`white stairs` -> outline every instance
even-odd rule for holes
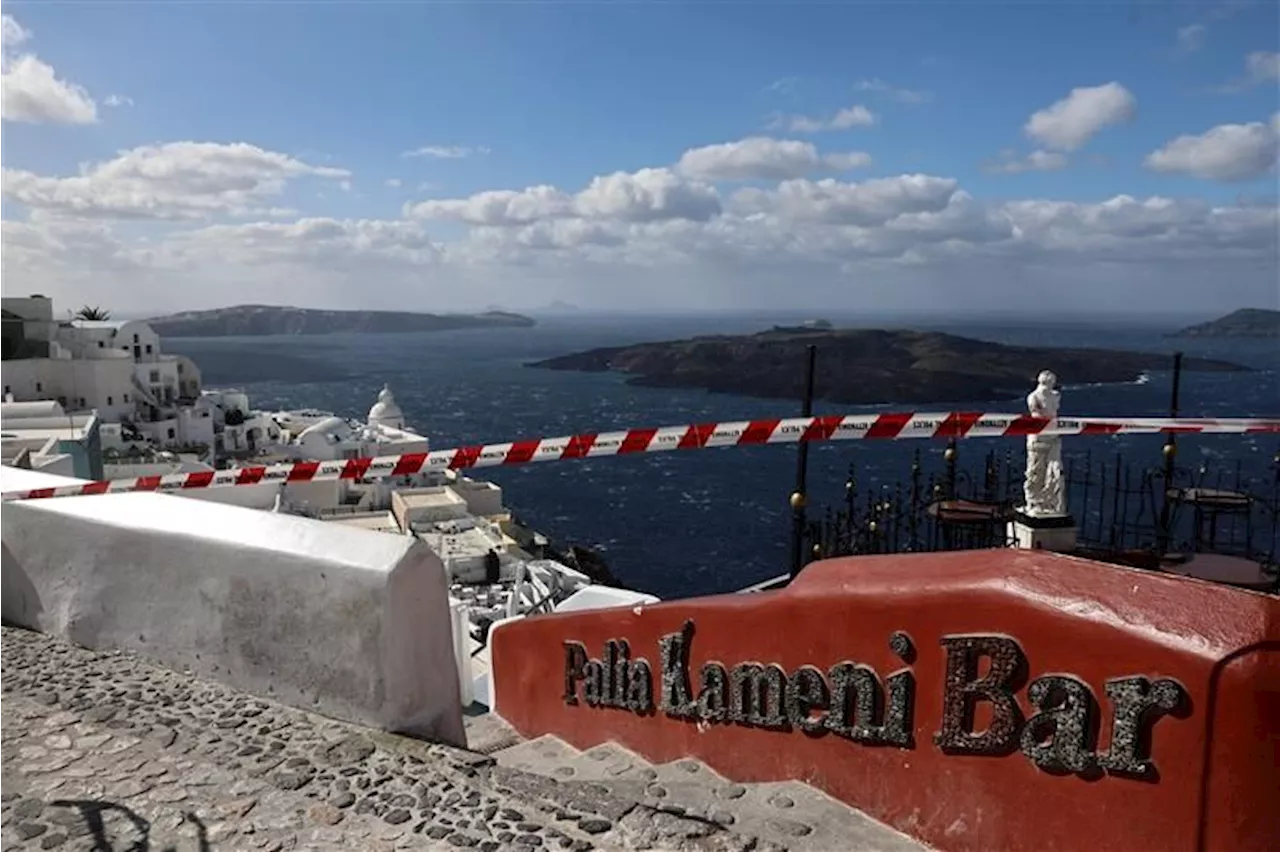
[[[469,719],[470,749],[488,753],[515,793],[536,799],[548,789],[572,805],[575,797],[597,803],[614,802],[600,809],[611,824],[608,833],[598,836],[599,848],[667,850],[712,850],[727,852],[920,852],[929,848],[800,781],[738,784],[721,776],[700,761],[688,758],[657,765],[612,742],[581,751],[551,734],[525,741],[493,716]]]

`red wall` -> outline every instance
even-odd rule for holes
[[[810,565],[790,588],[777,592],[675,601],[654,606],[536,617],[500,627],[492,638],[497,711],[526,737],[552,732],[582,749],[612,739],[657,762],[693,755],[737,781],[803,780],[942,850],[1206,849],[1239,852],[1280,847],[1280,599],[1195,581],[1034,551],[993,550],[832,560]],[[655,708],[662,692],[660,638],[680,630],[686,619],[694,622],[688,669],[695,697],[702,663],[778,663],[789,673],[806,663],[824,671],[844,661],[870,665],[882,679],[908,668],[915,678],[911,746],[867,745],[832,732],[816,736],[788,726],[771,730],[726,721],[707,724],[587,703],[582,683],[575,682],[576,705],[565,702],[566,642],[581,642],[592,659],[600,659],[608,639],[627,639],[631,658],[649,662]],[[1015,639],[1027,660],[1016,701],[1027,719],[1035,713],[1026,684],[1046,674],[1069,674],[1086,683],[1098,707],[1094,753],[1105,753],[1112,743],[1113,713],[1106,681],[1135,676],[1173,681],[1162,688],[1181,692],[1180,703],[1148,727],[1154,773],[1141,780],[1096,766],[1046,771],[1019,750],[999,755],[945,753],[934,740],[943,720],[947,659],[942,637],[977,634]],[[893,633],[906,633],[915,649],[908,662],[889,648]],[[972,730],[979,735],[991,721],[990,702],[977,701]],[[1070,742],[1068,719],[1058,735]],[[971,676],[986,674],[986,659]]]

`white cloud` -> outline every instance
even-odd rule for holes
[[[2,15],[0,19],[0,46],[6,49],[14,47],[29,40],[31,34],[20,25],[15,19],[8,15]]]
[[[1246,69],[1250,79],[1258,83],[1280,79],[1280,53],[1259,51],[1248,54],[1245,61]]]
[[[384,185],[389,188],[400,188],[403,182],[398,178],[390,178],[384,181]]]
[[[1067,156],[1061,153],[1036,150],[1022,158],[1012,151],[1003,151],[998,159],[983,165],[985,171],[996,174],[1017,174],[1038,171],[1059,171],[1064,169],[1070,164]]]
[[[642,169],[634,174],[620,172],[597,177],[575,198],[574,209],[581,218],[602,218],[637,222],[682,219],[694,221],[706,221],[720,212],[720,198],[713,187],[695,180],[689,181],[666,168]]]
[[[490,153],[490,149],[485,147],[447,146],[430,145],[403,152],[402,157],[424,157],[438,159],[461,159],[476,155],[484,155]]]
[[[854,90],[879,93],[901,103],[916,104],[928,102],[933,97],[931,92],[895,86],[877,78],[860,80],[854,83]]]
[[[1207,28],[1201,24],[1193,24],[1177,29],[1177,46],[1179,51],[1183,53],[1190,53],[1200,50],[1203,44]]]
[[[407,221],[305,218],[289,223],[262,222],[212,225],[187,232],[170,240],[168,246],[174,257],[197,263],[234,261],[237,265],[252,266],[298,265],[313,262],[338,265],[349,273],[360,274],[362,261],[375,260],[380,264],[404,264],[411,268],[439,262],[441,250],[419,223]]]
[[[867,180],[859,184],[827,179],[816,182],[804,179],[786,180],[771,190],[747,188],[738,191],[731,200],[733,211],[748,217],[762,214],[797,221],[814,221],[867,227],[881,225],[905,214],[934,213],[944,210],[958,189],[958,182],[952,179],[917,174]]]
[[[1033,114],[1024,127],[1025,135],[1050,148],[1067,151],[1077,150],[1104,128],[1131,119],[1136,109],[1136,98],[1123,86],[1115,81],[1100,86],[1075,88],[1064,98]]]
[[[112,93],[103,100],[105,106],[111,107],[134,106],[134,102],[132,98]]]
[[[1161,172],[1185,174],[1204,179],[1223,181],[1240,181],[1259,177],[1275,169],[1280,148],[1280,112],[1269,123],[1259,122],[1218,125],[1200,135],[1182,135],[1148,156],[1143,163],[1150,169]]]
[[[854,182],[824,175],[863,155],[821,154],[809,143],[767,139],[690,149],[676,165],[597,175],[574,189],[545,184],[414,202],[388,218],[344,219],[290,213],[274,205],[312,195],[288,189],[307,177],[340,186],[350,174],[249,145],[181,142],[135,149],[66,177],[4,171],[5,198],[27,209],[9,208],[2,232],[6,278],[67,303],[110,303],[113,309],[159,311],[257,301],[321,306],[464,310],[487,304],[536,305],[558,298],[602,308],[813,307],[856,304],[871,309],[910,309],[921,305],[967,311],[1021,304],[1121,310],[1152,302],[1204,310],[1273,298],[1280,254],[1280,213],[1273,201],[1214,204],[1192,199],[1120,196],[1089,202],[1037,198],[998,201],[973,198],[955,178],[928,174],[888,175]],[[1066,155],[1048,150],[1000,158],[1004,170],[1055,167]],[[723,190],[711,182],[728,176],[762,182]],[[1223,174],[1197,154],[1185,162]]]
[[[427,219],[451,219],[478,226],[507,227],[560,219],[601,219],[636,222],[682,219],[705,221],[720,212],[720,199],[714,188],[706,184],[687,180],[664,168],[627,173],[620,172],[594,178],[586,188],[573,196],[546,184],[517,191],[487,191],[462,199],[429,200],[406,206],[406,216]]]
[[[771,129],[783,129],[799,133],[812,133],[831,130],[839,130],[871,126],[877,123],[877,117],[863,105],[855,105],[840,110],[828,117],[818,118],[803,116],[778,116],[770,124]]]
[[[97,105],[83,87],[59,78],[52,67],[31,53],[13,55],[13,50],[31,39],[31,34],[7,14],[0,18],[2,49],[0,56],[0,116],[6,121],[25,123],[48,123],[73,125],[90,124],[97,122]]]
[[[178,142],[155,146],[145,146],[120,152],[115,159],[82,167],[79,175],[68,177],[46,177],[22,170],[2,169],[4,198],[36,209],[78,217],[132,219],[191,219],[221,213],[242,215],[272,213],[259,205],[281,192],[287,180],[308,175],[343,181],[351,175],[345,170],[309,165],[282,153],[268,151],[246,143],[231,144]]]
[[[824,171],[845,171],[870,165],[871,157],[861,151],[821,155],[812,143],[793,140],[781,140],[765,137],[750,137],[734,142],[709,145],[684,151],[677,165],[678,171],[689,177],[702,180],[761,180],[793,178]]]
[[[573,198],[555,187],[543,185],[517,191],[507,190],[481,192],[466,198],[429,200],[405,206],[405,214],[411,217],[427,219],[451,219],[475,225],[506,226],[532,222],[537,220],[572,216]]]
[[[1245,72],[1243,76],[1229,83],[1211,88],[1211,91],[1221,94],[1232,94],[1246,91],[1280,79],[1280,53],[1263,51],[1255,51],[1246,55],[1244,59]]]

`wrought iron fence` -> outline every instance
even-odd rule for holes
[[[1080,552],[1115,561],[1137,564],[1181,554],[1211,553],[1242,557],[1267,567],[1277,565],[1280,536],[1280,452],[1265,472],[1248,475],[1241,463],[1215,467],[1206,462],[1194,467],[1180,466],[1168,447],[1163,465],[1146,467],[1128,462],[1122,454],[1085,454],[1064,459],[1068,507],[1077,525]],[[991,452],[965,465],[954,443],[941,454],[917,452],[905,480],[872,488],[860,481],[856,466],[850,466],[843,499],[807,524],[806,560],[844,555],[959,550],[1010,545],[1008,527],[1022,501],[1024,458],[1022,451]]]

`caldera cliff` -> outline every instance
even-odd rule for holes
[[[1280,338],[1280,310],[1245,308],[1214,320],[1185,328],[1171,335],[1177,337],[1240,338]]]
[[[764,398],[799,398],[803,392],[805,347],[817,345],[816,398],[844,404],[924,404],[1005,399],[1030,391],[1040,370],[1053,369],[1064,384],[1133,382],[1146,372],[1171,368],[1171,356],[1115,350],[1010,346],[935,332],[883,330],[777,330],[750,335],[716,336],[597,349],[565,355],[529,364],[536,368],[593,372],[615,371],[629,375],[628,384],[652,387],[692,388]],[[1188,357],[1182,365],[1188,371],[1244,372],[1251,368],[1223,361]]]
[[[265,336],[270,335],[313,335],[343,332],[360,333],[431,332],[458,329],[534,326],[535,320],[518,314],[496,311],[474,314],[436,314],[393,311],[308,309],[282,306],[242,305],[226,308],[178,313],[147,320],[161,337]]]

